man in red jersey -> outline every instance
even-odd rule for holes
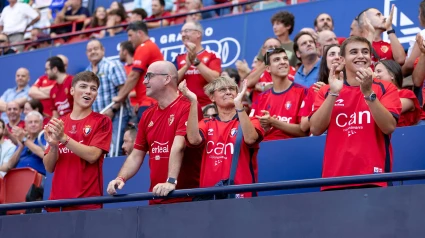
[[[119,58],[122,63],[124,63],[124,69],[127,76],[131,73],[133,66],[134,57],[135,49],[133,45],[130,41],[125,41],[120,43],[120,45]],[[136,92],[134,88],[129,94],[128,97],[129,97],[131,106],[135,108],[137,112],[138,107],[138,104],[136,98]]]
[[[392,59],[401,65],[403,65],[406,59],[406,55],[403,47],[398,39],[392,26],[392,23],[394,11],[394,3],[391,9],[390,16],[386,19],[379,10],[375,8],[371,8],[367,9],[361,13],[367,18],[370,23],[374,36],[373,40],[372,45],[379,59],[377,59],[373,54],[372,61],[374,63],[380,60],[390,60]],[[382,35],[386,30],[390,43],[382,41]]]
[[[149,154],[150,177],[151,181],[149,191],[154,193],[157,196],[165,196],[171,191],[175,189],[183,189],[199,187],[199,182],[200,154],[194,154],[185,148],[186,123],[188,118],[190,103],[186,98],[178,93],[177,86],[177,71],[172,63],[165,61],[156,62],[149,66],[144,82],[147,88],[147,95],[156,99],[158,103],[146,110],[138,126],[138,130],[133,150],[126,160],[117,177],[108,184],[108,194],[116,194],[116,189],[122,189],[126,181],[136,174],[143,162],[147,151]],[[182,198],[170,199],[162,198],[164,199],[151,200],[150,204],[161,204],[186,201],[190,201],[192,198]]]
[[[49,117],[53,116],[52,115],[52,106],[53,108],[52,102],[50,98],[50,92],[53,86],[56,82],[55,80],[52,80],[48,78],[47,74],[43,74],[45,75],[40,76],[36,81],[31,87],[29,91],[29,96],[33,99],[39,99],[43,106],[43,114],[45,114]],[[61,58],[63,62],[65,67],[65,71],[67,70],[68,60],[67,56],[61,55],[56,55],[60,58]]]
[[[203,107],[211,103],[210,98],[204,93],[203,86],[219,77],[221,70],[221,60],[217,57],[215,53],[205,49],[201,46],[203,31],[203,26],[198,22],[189,22],[183,25],[181,32],[183,44],[185,45],[187,53],[179,54],[174,61],[175,65],[178,70],[178,74],[179,82],[186,78],[188,88],[198,96],[198,100],[201,106]]]
[[[127,29],[128,38],[136,49],[134,55],[133,65],[132,70],[123,86],[120,90],[117,96],[113,98],[113,101],[118,102],[123,102],[134,87],[136,91],[136,100],[139,106],[138,113],[138,121],[139,121],[143,112],[149,107],[155,103],[155,100],[146,96],[146,87],[143,82],[148,67],[154,62],[163,60],[163,56],[160,51],[157,45],[150,40],[146,23],[137,20],[136,22],[130,23]]]
[[[66,115],[72,111],[73,102],[73,98],[70,92],[73,76],[66,74],[65,66],[61,58],[55,56],[50,58],[46,62],[45,67],[45,71],[48,78],[56,81],[51,90],[50,91],[50,96],[52,107],[52,113],[53,117],[57,118]]]
[[[45,137],[48,144],[43,161],[45,167],[48,172],[53,173],[54,171],[50,196],[50,200],[103,196],[103,172],[102,167],[104,158],[110,147],[112,131],[112,123],[109,117],[92,111],[92,105],[96,98],[98,89],[100,82],[98,77],[93,72],[85,71],[76,75],[73,79],[72,86],[70,92],[74,99],[74,104],[72,112],[60,118],[53,118],[45,128]],[[102,207],[102,203],[86,205],[67,207],[61,210],[77,210],[98,209]],[[47,211],[57,211],[60,209],[54,208],[48,208]]]
[[[298,114],[302,103],[307,93],[306,88],[289,80],[288,75],[290,66],[288,56],[283,48],[277,48],[267,51],[265,61],[267,65],[267,70],[271,75],[273,82],[272,88],[259,95],[257,101],[253,103],[250,117],[258,117],[263,128],[267,131],[264,140],[266,141],[271,140],[286,139],[296,137],[305,136],[306,134],[301,129],[299,124],[301,119]]]
[[[313,135],[321,135],[324,131],[328,130],[325,148],[322,177],[348,176],[388,172],[392,172],[392,149],[390,141],[391,134],[395,129],[401,110],[401,103],[396,86],[389,82],[373,79],[373,74],[370,68],[371,60],[371,44],[366,38],[354,36],[344,40],[341,49],[342,63],[345,63],[346,79],[343,78],[343,73],[335,75],[335,65],[330,69],[329,84],[322,87],[316,95],[313,111],[310,118],[310,130]],[[350,185],[322,187],[322,190],[331,189],[337,189],[349,187],[378,186],[388,186],[384,181],[380,183],[356,184]]]
[[[155,22],[155,19],[171,16],[171,12],[165,11],[165,0],[152,0],[152,15],[144,19],[145,21],[149,21],[145,24],[147,24],[148,28],[157,28],[170,25],[170,23],[174,20],[171,18],[170,20],[170,18],[162,20],[156,20]]]
[[[10,133],[12,133],[14,127],[25,128],[25,122],[23,119],[22,121],[20,115],[21,117],[22,110],[19,104],[15,101],[12,101],[6,104],[6,114],[8,119],[8,123],[6,125],[7,128]]]

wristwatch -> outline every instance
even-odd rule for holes
[[[193,62],[193,65],[196,66],[197,66],[201,63],[199,59],[197,58],[195,58]]]
[[[392,30],[388,30],[387,33],[389,36],[392,32],[393,33],[395,34],[395,30],[393,28]]]
[[[368,101],[372,101],[371,102],[375,101],[377,97],[375,93],[373,92],[368,96],[364,96],[364,99]]]
[[[177,185],[177,179],[169,177],[168,177],[166,182],[169,183],[176,185]]]

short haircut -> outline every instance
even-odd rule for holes
[[[129,125],[126,129],[126,133],[128,130],[130,134],[130,136],[132,139],[134,141],[136,137],[137,133],[137,127],[133,125]]]
[[[324,50],[322,58],[320,65],[319,72],[318,82],[323,82],[326,84],[328,84],[329,72],[330,71],[327,65],[327,60],[326,60],[328,52],[331,48],[336,47],[340,48],[340,46],[336,44],[330,44],[332,45],[328,45],[324,46]]]
[[[87,45],[92,42],[98,42],[102,50],[104,50],[104,47],[102,43],[99,39],[93,38],[94,39],[90,39],[87,43]]]
[[[348,38],[342,43],[342,44],[340,48],[341,56],[344,57],[345,57],[345,50],[348,44],[355,42],[361,42],[367,44],[369,48],[371,54],[372,52],[372,46],[371,44],[366,38],[358,36],[352,36]]]
[[[2,32],[1,34],[0,32],[0,35],[2,35],[6,37],[7,42],[10,42],[9,36],[6,34]]]
[[[278,38],[274,37],[270,37],[268,38],[263,42],[262,46],[264,46],[265,45],[267,41],[272,40],[272,39],[277,41],[281,44],[280,40]]]
[[[164,7],[165,7],[165,0],[158,0],[161,6]]]
[[[32,99],[26,102],[29,103],[32,109],[34,109],[38,108],[38,112],[43,115],[44,109],[43,105],[40,100],[36,99]]]
[[[148,34],[148,29],[146,23],[141,21],[137,21],[130,23],[127,28],[127,33],[129,30],[138,31],[143,31],[147,36]]]
[[[287,11],[280,11],[273,15],[271,19],[271,23],[273,24],[276,22],[278,22],[283,24],[286,26],[291,26],[291,27],[288,32],[289,32],[289,36],[293,32],[295,23],[295,16],[291,13]]]
[[[190,25],[190,23],[194,24],[196,30],[198,30],[203,35],[204,30],[203,29],[202,25],[197,21],[192,21],[194,22],[188,22]]]
[[[239,74],[237,70],[233,68],[227,68],[222,71],[225,72],[229,75],[230,78],[234,78],[236,83],[237,84],[239,85],[241,79]]]
[[[237,88],[238,90],[238,86],[234,80],[228,77],[221,77],[223,76],[219,77],[215,80],[211,82],[204,86],[204,91],[207,96],[212,96],[214,93],[214,91],[222,87],[232,86]]]
[[[28,113],[25,117],[25,121],[27,121],[30,116],[37,116],[40,120],[41,124],[43,122],[43,118],[42,114],[37,111],[32,111]]]
[[[270,57],[275,54],[281,53],[285,53],[286,55],[286,50],[284,48],[280,47],[279,48],[275,48],[267,50],[267,51],[264,58],[265,62],[264,60],[265,65],[270,65]]]
[[[316,28],[318,21],[319,20],[317,20],[320,15],[325,14],[329,15],[331,19],[333,25],[334,23],[334,21],[331,15],[327,13],[321,13],[318,15],[317,16],[314,21],[314,25]]]
[[[310,33],[303,31],[299,32],[295,37],[294,40],[294,44],[293,49],[294,47],[294,52],[297,52],[299,49],[298,41],[302,36],[307,35],[311,37],[313,41],[315,46],[316,46],[316,42],[314,38]]]
[[[394,78],[395,84],[398,89],[401,89],[403,84],[403,78],[402,69],[400,65],[396,62],[393,60],[381,60],[375,65],[375,69],[378,64],[382,64],[387,70]]]
[[[133,45],[130,41],[124,41],[120,43],[120,47],[122,47],[122,49],[126,50],[130,55],[131,56],[133,57],[135,52],[135,49]]]
[[[74,76],[74,77],[72,81],[72,87],[75,87],[77,83],[81,81],[88,82],[95,82],[97,85],[98,88],[100,85],[100,81],[97,75],[94,73],[90,71],[83,71]]]
[[[60,73],[64,73],[66,72],[65,70],[65,66],[62,60],[62,59],[57,56],[52,56],[54,57],[51,57],[46,61],[49,62],[51,70],[52,69],[55,67],[57,68]]]
[[[140,15],[142,18],[143,19],[147,18],[147,12],[142,8],[135,8],[137,9],[132,9],[134,10],[130,13]]]

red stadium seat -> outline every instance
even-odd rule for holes
[[[8,171],[8,172],[3,179],[2,193],[4,194],[4,203],[15,203],[26,202],[26,197],[28,192],[33,185],[39,188],[42,182],[43,176],[35,170],[31,168],[19,168],[17,169],[13,169]],[[25,210],[17,210],[13,211],[8,211],[7,214],[21,214],[25,213]]]

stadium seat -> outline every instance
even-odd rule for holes
[[[13,169],[8,172],[3,179],[2,194],[4,194],[4,203],[15,203],[26,202],[26,198],[28,193],[32,187],[40,187],[40,186],[44,177],[35,170],[31,168],[19,168],[17,169]],[[7,213],[8,215],[13,214],[22,214],[26,212],[25,210],[17,210],[13,211],[8,211]]]

